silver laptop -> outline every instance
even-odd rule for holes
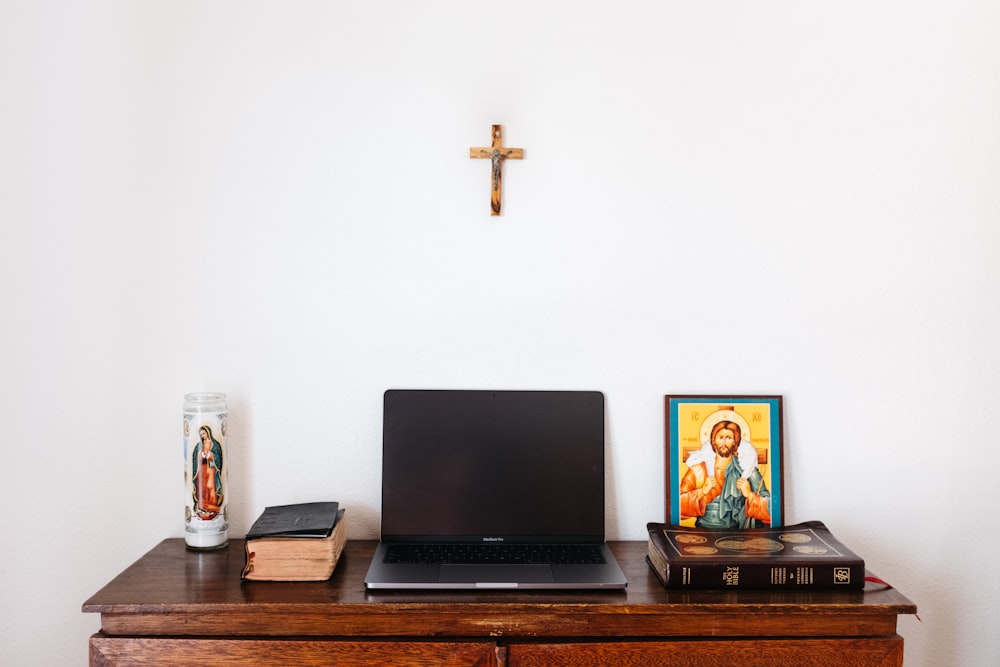
[[[388,390],[384,395],[381,539],[364,581],[368,589],[622,589],[627,580],[605,542],[604,398],[601,392],[587,391]]]

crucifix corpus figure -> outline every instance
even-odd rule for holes
[[[492,144],[491,148],[477,147],[470,148],[470,158],[490,159],[492,163],[491,208],[491,216],[500,216],[502,201],[502,162],[507,159],[523,159],[523,148],[503,148],[502,125],[492,125]]]

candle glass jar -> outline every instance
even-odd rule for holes
[[[200,550],[221,548],[228,543],[227,426],[227,407],[225,393],[192,393],[185,395],[183,411],[184,471],[186,505],[185,512],[185,542],[188,548]]]

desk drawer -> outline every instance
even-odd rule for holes
[[[842,667],[900,667],[903,663],[903,638],[896,635],[876,638],[760,639],[645,641],[546,643],[512,643],[507,645],[507,667],[646,667],[696,665],[700,667],[729,667],[733,665],[744,667],[776,667],[784,665],[799,667],[828,667],[833,664]]]
[[[109,637],[99,633],[90,638],[90,665],[104,667],[144,664],[170,667],[249,665],[289,666],[342,664],[363,667],[383,667],[387,665],[440,665],[450,667],[494,667],[496,663],[495,643],[490,642],[376,641],[324,640],[223,639],[144,638]]]

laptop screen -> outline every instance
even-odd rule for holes
[[[382,540],[547,542],[604,541],[604,397],[600,392],[581,391],[388,390],[384,396],[382,508]]]

